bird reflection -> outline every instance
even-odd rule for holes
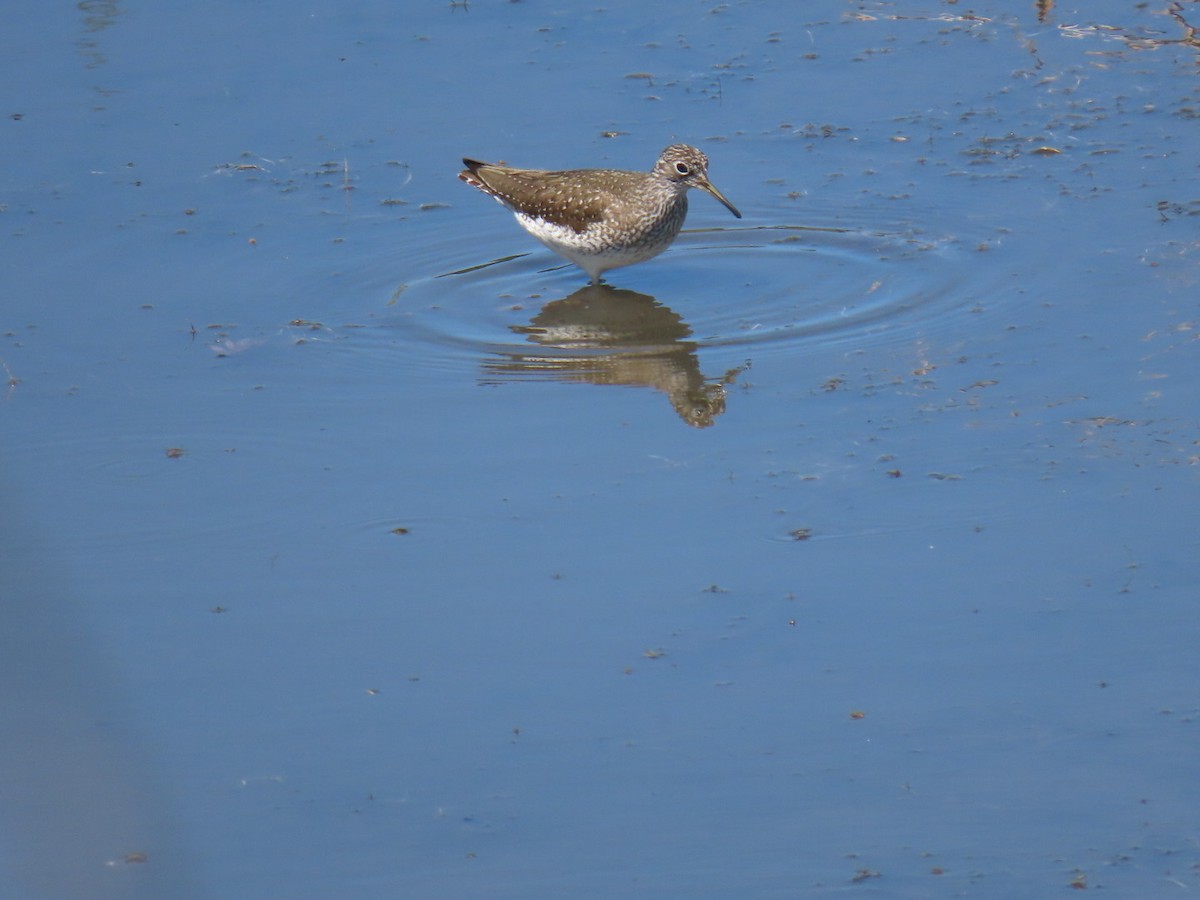
[[[601,284],[586,286],[567,297],[546,304],[529,324],[509,327],[538,347],[527,352],[501,351],[502,359],[484,361],[483,367],[491,382],[516,380],[526,376],[605,385],[648,386],[665,393],[678,415],[691,427],[710,427],[725,410],[725,388],[743,369],[733,369],[716,379],[706,379],[700,370],[696,342],[688,339],[692,331],[679,315],[650,296]]]

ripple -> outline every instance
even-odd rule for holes
[[[645,295],[683,318],[690,338],[701,348],[723,348],[741,353],[790,352],[808,340],[865,344],[911,339],[913,332],[928,332],[962,310],[963,242],[960,238],[926,236],[913,230],[889,230],[780,224],[685,231],[666,256],[641,267],[610,272],[613,285],[636,284]],[[530,318],[548,303],[570,297],[584,281],[583,273],[544,250],[469,261],[407,285],[392,317],[381,317],[380,326],[399,328],[427,354],[441,355],[448,361],[528,349]]]
[[[753,279],[743,279],[746,295],[743,302],[708,304],[692,322],[705,346],[759,349],[763,345],[785,345],[777,349],[791,350],[809,340],[820,339],[823,344],[850,343],[860,346],[910,338],[912,327],[927,329],[955,311],[959,285],[958,268],[951,258],[952,240],[932,240],[901,232],[859,231],[843,228],[777,225],[738,230],[742,235],[720,234],[716,242],[695,248],[701,250],[729,251],[729,268],[754,272]],[[733,294],[738,286],[724,284],[720,273],[710,283]],[[736,240],[740,237],[758,238],[754,242]]]
[[[341,324],[307,334],[306,341],[322,345],[333,367],[381,372],[402,366],[407,380],[428,383],[472,379],[484,384],[530,379],[646,387],[665,394],[677,416],[693,427],[708,427],[725,411],[725,389],[749,365],[773,355],[794,356],[843,347],[856,350],[926,341],[938,333],[982,327],[981,304],[972,298],[985,295],[996,266],[987,263],[980,238],[939,231],[937,224],[847,222],[841,211],[829,211],[824,224],[765,224],[685,230],[666,255],[646,264],[610,272],[610,284],[593,289],[579,269],[519,235],[472,231],[465,241],[463,222],[450,215],[428,220],[408,236],[403,256],[364,248],[358,263],[344,270],[319,292],[354,305],[326,309],[327,315],[346,317]],[[402,275],[404,264],[425,270],[414,278]]]

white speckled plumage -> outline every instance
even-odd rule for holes
[[[599,282],[602,272],[648,260],[667,249],[679,233],[687,214],[687,191],[695,187],[710,193],[740,219],[741,214],[707,179],[708,158],[696,148],[680,144],[665,148],[651,172],[593,169],[554,171],[519,169],[463,159],[467,168],[458,178],[488,194],[512,211],[521,225],[534,237],[587,272],[593,284]]]

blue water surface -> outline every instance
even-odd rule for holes
[[[1198,426],[1197,13],[1192,3],[762,2],[574,5],[543,2],[162,4],[95,0],[6,11],[0,85],[0,365],[0,895],[16,898],[774,897],[1043,897],[1082,887],[1128,897],[1174,896],[1200,886]],[[462,155],[536,168],[649,168],[665,144],[695,143],[743,220],[695,193],[686,231],[667,253],[587,291],[585,275],[530,239],[504,209],[456,179]]]

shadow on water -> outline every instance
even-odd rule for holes
[[[84,604],[77,602],[74,586],[59,568],[53,540],[29,525],[32,518],[24,504],[4,484],[0,520],[0,616],[0,760],[0,821],[6,833],[0,890],[7,897],[46,898],[88,897],[96,900],[196,896],[167,787],[159,781],[150,751],[138,734],[136,706],[125,699],[113,660],[103,651],[101,638],[89,632]]]
[[[665,393],[677,414],[687,424],[702,428],[711,426],[725,410],[725,388],[745,367],[732,368],[714,379],[702,373],[692,330],[680,315],[648,295],[603,285],[585,287],[566,297],[548,303],[525,325],[509,325],[511,331],[537,346],[530,350],[498,350],[498,359],[484,360],[485,383],[514,381],[529,377],[596,384],[648,387]]]

